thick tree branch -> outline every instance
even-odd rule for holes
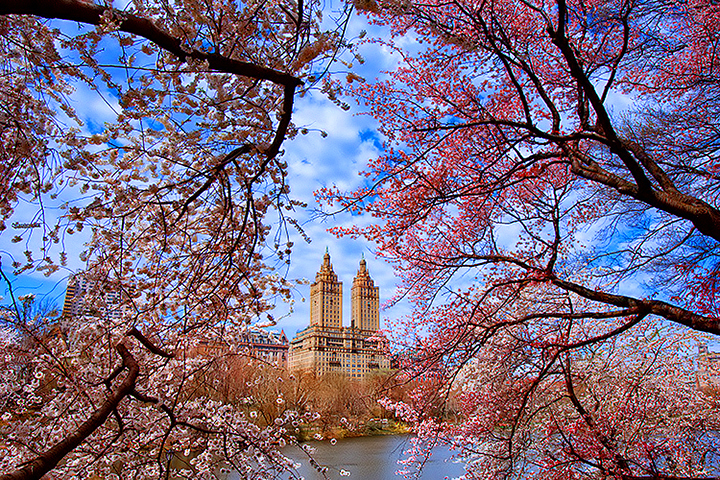
[[[136,338],[141,344],[154,354],[164,358],[173,358],[174,355],[166,352],[154,344],[141,333],[136,327],[132,327],[131,329],[126,332],[126,335]]]
[[[567,9],[565,0],[558,0],[558,27],[554,31],[551,26],[547,27],[553,43],[561,52],[573,77],[595,111],[599,130],[607,139],[606,143],[612,153],[618,156],[637,183],[634,185],[624,180],[621,188],[615,187],[622,193],[627,194],[656,208],[689,220],[703,233],[720,242],[720,211],[704,201],[677,191],[662,170],[642,151],[630,142],[622,140],[616,132],[609,114],[590,79],[583,69],[565,33],[565,25]],[[597,172],[587,172],[581,164],[573,163],[573,171],[581,176],[607,184],[598,178]],[[643,170],[643,166],[647,169],[665,190],[657,191]]]
[[[108,417],[112,414],[123,399],[134,390],[139,371],[139,365],[124,344],[117,344],[116,349],[122,358],[124,368],[129,371],[122,383],[112,392],[95,412],[73,432],[60,442],[17,470],[0,476],[0,480],[23,480],[40,479],[51,470],[69,453],[78,446],[106,421]]]
[[[14,14],[29,15],[75,21],[93,25],[101,25],[106,14],[111,13],[117,20],[119,30],[145,38],[183,61],[190,59],[207,62],[210,70],[270,81],[284,87],[282,109],[274,138],[270,145],[262,152],[266,158],[260,165],[251,183],[255,181],[265,173],[268,164],[276,157],[285,138],[291,120],[295,90],[303,82],[292,75],[252,63],[242,61],[221,54],[204,52],[183,44],[182,40],[173,36],[158,26],[152,20],[118,10],[77,0],[31,0],[20,2],[13,0],[0,0],[0,15]],[[245,145],[227,155],[224,160],[234,159],[240,150],[245,150]],[[200,194],[210,186],[215,177],[211,177],[195,195]]]
[[[600,132],[608,138],[608,145],[613,152],[618,155],[630,172],[637,183],[637,188],[641,190],[651,190],[651,184],[641,167],[633,157],[621,146],[609,115],[601,99],[598,95],[593,84],[584,71],[565,33],[565,27],[567,8],[565,0],[557,0],[558,10],[558,27],[554,30],[548,26],[548,32],[552,38],[552,43],[557,46],[565,59],[570,73],[584,93],[595,111]]]
[[[625,308],[632,308],[640,314],[649,314],[656,315],[676,323],[683,325],[692,329],[720,335],[720,319],[702,316],[685,309],[658,300],[646,299],[638,299],[631,297],[594,290],[572,282],[553,277],[550,282],[556,286],[590,300]]]
[[[642,190],[637,185],[607,171],[571,145],[563,144],[563,151],[569,159],[573,173],[587,179],[610,187],[623,194],[663,211],[688,220],[696,227],[699,232],[720,242],[720,211],[702,200],[678,191],[669,181],[659,167],[653,167],[654,163],[648,158],[645,162],[652,171],[654,176],[667,186],[667,190],[648,189]]]
[[[124,12],[117,9],[101,6],[78,0],[0,0],[0,15],[14,14],[23,15],[30,15],[74,21],[95,25],[101,25],[105,16],[109,11],[117,19],[119,30],[145,38],[183,61],[188,58],[200,61],[207,61],[210,69],[270,81],[277,84],[288,86],[297,86],[302,83],[299,79],[289,74],[215,53],[208,53],[189,48],[183,44],[182,40],[173,36],[158,26],[152,20]]]

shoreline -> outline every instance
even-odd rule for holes
[[[353,438],[399,435],[405,435],[411,433],[411,429],[407,424],[389,419],[372,419],[351,428],[342,425],[338,425],[325,429],[320,428],[309,425],[302,425],[296,434],[298,442],[303,443],[311,441]]]

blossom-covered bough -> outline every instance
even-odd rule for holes
[[[288,298],[292,284],[277,273],[292,251],[287,232],[294,220],[286,215],[300,203],[290,198],[281,148],[283,140],[296,134],[291,119],[295,94],[313,86],[302,79],[317,72],[343,43],[340,32],[320,30],[318,1],[132,1],[119,3],[72,0],[0,1],[0,234],[6,243],[0,258],[4,280],[8,273],[82,271],[84,307],[62,318],[34,315],[32,298],[15,298],[10,281],[3,281],[10,293],[3,303],[0,468],[8,478],[40,478],[51,469],[53,477],[204,478],[233,471],[246,478],[269,478],[292,465],[275,448],[290,438],[288,427],[302,418],[289,407],[277,413],[269,424],[258,421],[252,398],[228,398],[212,389],[222,375],[213,372],[244,355],[238,348],[245,327],[254,320],[273,323],[268,311],[277,300]]]
[[[386,45],[402,62],[382,80],[355,85],[353,90],[372,110],[387,140],[383,154],[369,163],[366,186],[354,192],[320,191],[327,201],[378,220],[365,228],[338,229],[340,234],[363,235],[377,243],[379,253],[395,263],[414,312],[396,338],[409,343],[407,374],[426,378],[427,388],[414,405],[396,406],[417,424],[422,437],[450,441],[469,459],[468,478],[717,478],[720,474],[717,398],[696,390],[692,362],[697,343],[720,335],[718,287],[720,224],[718,163],[720,95],[717,54],[720,8],[711,1],[613,0],[463,0],[414,2],[383,0],[354,2],[373,21],[393,32]],[[434,390],[438,399],[458,400],[459,422],[444,422],[422,412]]]

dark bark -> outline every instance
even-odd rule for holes
[[[702,316],[682,308],[659,300],[647,299],[641,299],[594,290],[575,283],[553,277],[552,282],[555,286],[574,293],[584,298],[595,301],[624,308],[631,308],[640,314],[650,314],[659,316],[697,331],[701,331],[720,335],[720,321],[714,318]]]
[[[103,16],[109,9],[118,20],[118,30],[145,38],[161,48],[171,53],[181,60],[188,58],[208,62],[210,69],[270,81],[280,85],[297,86],[303,82],[289,74],[251,63],[245,62],[214,53],[208,53],[193,49],[183,48],[182,41],[163,30],[151,20],[115,9],[75,0],[0,0],[0,15],[14,14],[23,15],[32,15],[50,19],[53,18],[80,22],[99,26],[103,21]]]
[[[569,40],[565,35],[566,0],[558,0],[558,29],[547,28],[553,44],[557,46],[565,59],[570,72],[595,112],[597,117],[596,132],[606,138],[605,142],[610,151],[621,160],[636,183],[633,183],[608,173],[595,164],[586,165],[580,160],[584,157],[575,153],[569,145],[561,145],[566,154],[570,158],[573,172],[582,177],[611,187],[624,194],[658,209],[691,221],[698,231],[720,242],[720,211],[705,201],[678,191],[660,166],[635,143],[623,139],[617,134],[603,101],[596,92],[595,87],[583,69]],[[647,175],[646,170],[654,178],[660,188],[656,188]]]
[[[0,476],[0,480],[23,480],[40,479],[57,465],[63,458],[97,430],[116,409],[122,400],[134,390],[139,371],[139,365],[124,344],[118,344],[116,348],[123,361],[123,368],[127,370],[127,375],[123,381],[107,398],[97,410],[73,432],[64,439],[31,461],[14,471]]]

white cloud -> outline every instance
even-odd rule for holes
[[[344,190],[357,188],[365,179],[357,174],[366,167],[368,160],[379,155],[376,137],[361,132],[375,132],[376,122],[367,115],[358,115],[363,109],[350,99],[345,99],[352,107],[346,112],[327,99],[319,92],[312,93],[297,99],[293,116],[294,123],[309,130],[308,135],[300,135],[284,144],[284,160],[288,162],[291,196],[309,204],[306,210],[296,212],[296,217],[313,242],[307,245],[298,234],[291,234],[295,246],[287,272],[288,278],[303,278],[312,282],[321,263],[325,248],[329,249],[335,270],[344,286],[343,316],[345,324],[350,323],[350,289],[362,255],[366,258],[370,274],[380,288],[381,301],[386,301],[396,293],[396,280],[391,266],[376,257],[372,251],[372,245],[360,239],[338,238],[327,232],[328,228],[339,225],[348,226],[358,222],[366,225],[373,220],[368,217],[354,217],[345,213],[329,217],[319,217],[313,192],[322,187],[335,185]],[[111,95],[100,96],[87,87],[79,85],[72,97],[72,102],[89,130],[115,118],[116,99]],[[381,71],[394,69],[400,56],[381,45],[366,44],[361,46],[360,51],[367,61],[363,64],[354,63],[358,73],[370,79],[382,76]],[[278,305],[273,315],[280,320],[275,328],[285,330],[289,337],[309,324],[309,285],[302,285],[297,288],[295,312],[287,318],[279,318],[288,312],[288,305]],[[47,279],[40,274],[28,274],[17,280],[20,293],[35,292],[39,294],[49,292],[61,303],[67,276],[66,272]],[[24,244],[10,244],[11,235],[6,234],[0,237],[0,254],[2,254],[4,271],[8,271],[8,256],[22,256]],[[379,27],[368,26],[363,18],[355,17],[350,23],[349,38],[358,37],[360,30],[367,30],[371,36],[383,36]],[[381,313],[381,319],[393,319],[405,314],[409,310],[405,304]],[[68,243],[69,257],[76,258],[84,239],[71,237]],[[25,208],[12,221],[19,221],[30,218]],[[328,132],[324,139],[319,131]]]
[[[371,138],[361,139],[361,131],[374,131],[374,122],[370,117],[356,115],[354,111],[345,111],[326,99],[317,94],[313,97],[305,97],[298,102],[294,120],[298,126],[326,131],[328,135],[325,139],[317,132],[301,135],[285,144],[285,159],[289,165],[289,181],[292,197],[308,202],[308,210],[296,212],[296,217],[313,243],[306,244],[298,234],[292,240],[295,245],[288,273],[289,278],[302,278],[311,283],[322,262],[324,251],[328,248],[335,271],[343,284],[343,321],[348,326],[350,321],[350,289],[361,258],[364,253],[372,277],[380,288],[381,301],[385,301],[395,294],[396,279],[390,265],[379,259],[372,253],[372,245],[362,239],[338,238],[326,231],[335,226],[350,226],[357,223],[366,224],[372,219],[341,213],[331,216],[318,215],[319,206],[314,199],[314,191],[325,186],[337,186],[342,190],[357,188],[365,179],[357,174],[365,168],[369,159],[378,155],[379,151]],[[289,336],[293,336],[296,330],[306,327],[309,322],[309,285],[299,287],[293,315],[283,319],[276,326],[284,329]],[[381,313],[381,318],[402,316],[400,307]],[[276,318],[288,312],[286,306],[278,305]]]
[[[291,239],[295,244],[288,272],[288,278],[304,278],[311,284],[320,266],[327,246],[334,269],[343,285],[343,321],[346,326],[350,323],[350,291],[362,254],[366,258],[368,269],[380,291],[381,304],[397,293],[397,280],[392,267],[373,253],[373,244],[360,239],[338,238],[326,231],[333,226],[369,225],[374,218],[340,213],[330,217],[317,215],[318,208],[313,192],[325,186],[336,186],[342,190],[351,190],[361,185],[366,179],[358,174],[367,166],[367,161],[380,155],[375,134],[377,123],[371,116],[361,114],[366,110],[352,99],[343,99],[352,107],[346,112],[316,91],[297,100],[293,120],[298,127],[309,129],[308,135],[300,135],[285,144],[285,159],[289,166],[289,181],[292,197],[308,202],[308,209],[295,215],[313,242],[307,245],[298,234]],[[354,72],[370,80],[385,77],[384,71],[396,69],[401,56],[384,45],[365,43],[358,48],[365,61],[361,64],[352,60]],[[293,314],[279,321],[276,328],[283,328],[290,337],[309,324],[309,284],[298,287]],[[387,29],[368,24],[363,16],[354,16],[350,21],[347,37],[356,40],[362,30],[367,30],[368,37],[387,38]],[[381,311],[381,326],[387,326],[388,322],[406,315],[410,312],[407,302],[403,302],[394,307]],[[277,318],[287,313],[289,307],[279,304],[274,313]],[[327,137],[323,138],[319,131],[327,132]],[[415,42],[415,38],[408,38],[408,42]]]

